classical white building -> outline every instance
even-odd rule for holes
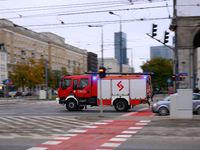
[[[119,70],[119,67],[117,59],[113,58],[105,58],[103,59],[104,63],[104,67],[107,69],[106,72],[119,72],[120,68]],[[122,64],[122,69],[123,67],[122,71],[128,73],[126,72],[130,73],[132,72],[132,71],[131,67],[127,64]],[[100,67],[102,63],[102,59],[100,57],[98,60],[98,68]]]

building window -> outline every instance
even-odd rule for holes
[[[14,50],[14,54],[17,54],[16,50]]]
[[[10,48],[7,48],[7,52],[10,53]]]
[[[7,37],[10,37],[10,32],[7,32]]]
[[[10,62],[10,55],[7,55],[7,62]]]
[[[18,51],[18,55],[21,55],[21,51]]]
[[[10,45],[10,40],[7,40],[7,45]]]
[[[23,36],[21,39],[22,43],[24,40]]]
[[[18,41],[20,41],[20,36],[18,36]]]
[[[18,36],[14,35],[14,39],[17,39],[17,37]]]
[[[14,58],[14,62],[15,64],[17,60],[15,56]]]
[[[20,43],[18,43],[18,48],[20,48]]]

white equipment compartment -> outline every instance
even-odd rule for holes
[[[130,79],[130,99],[141,99],[139,98],[143,99],[146,98],[147,94],[146,80],[144,79]]]

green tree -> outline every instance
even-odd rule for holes
[[[45,82],[45,78],[44,73],[45,75],[44,67],[45,69],[44,63],[42,63],[42,60],[41,60],[37,62],[33,59],[28,59],[28,61],[24,62],[23,62],[18,63],[12,67],[13,72],[9,72],[9,77],[13,82],[16,87],[20,87],[22,86],[24,92],[24,88],[25,86],[31,88],[31,87],[35,87],[36,84],[44,84]]]
[[[160,58],[155,58],[151,60],[146,62],[141,66],[140,66],[144,73],[145,72],[152,72],[155,74],[152,77],[152,81],[153,87],[165,87],[165,86],[167,83],[167,79],[171,78],[173,73],[173,60],[171,59],[167,59],[159,57]]]

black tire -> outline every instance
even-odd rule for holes
[[[77,111],[77,102],[73,99],[69,99],[66,104],[66,107],[68,111]]]
[[[196,112],[197,112],[198,115],[200,115],[200,107],[199,107]]]
[[[123,112],[128,110],[128,105],[126,101],[124,100],[117,100],[114,104],[115,109],[119,112]]]
[[[161,107],[159,110],[159,115],[162,116],[166,116],[168,113],[168,109],[165,107]]]

